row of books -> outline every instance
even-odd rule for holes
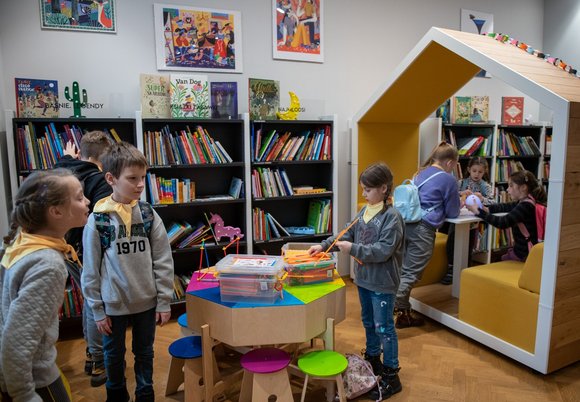
[[[279,238],[283,236],[290,236],[289,232],[269,213],[260,208],[255,207],[253,210],[252,218],[253,222],[254,239],[258,241],[268,241],[274,238]]]
[[[158,177],[153,173],[147,173],[146,179],[149,192],[150,200],[151,204],[166,204],[185,203],[190,202],[196,199],[195,187],[195,183],[188,178],[182,179],[173,178],[169,179]]]
[[[271,130],[268,134],[263,133],[261,128],[251,134],[252,161],[257,162],[280,161],[305,160],[327,160],[331,158],[331,148],[330,127],[326,126],[315,132],[312,136],[310,131],[295,134],[291,132],[280,133],[275,130]]]
[[[257,167],[252,170],[252,193],[255,198],[262,198],[286,196],[292,196],[293,194],[292,186],[288,177],[288,176],[283,168],[265,168]]]
[[[83,130],[75,125],[71,126],[66,123],[63,127],[63,131],[59,132],[54,123],[48,123],[44,128],[44,133],[37,133],[34,125],[30,122],[27,124],[16,129],[16,140],[18,144],[18,158],[20,169],[24,170],[43,169],[49,169],[53,168],[57,161],[64,156],[64,152],[67,142],[71,142],[76,145],[77,150],[80,149],[80,142],[83,134]],[[113,128],[109,130],[104,129],[115,141],[121,141],[118,135]]]
[[[180,275],[174,275],[173,288],[172,301],[179,301],[184,299],[187,288],[189,284],[191,278],[191,274],[184,274]]]
[[[495,181],[498,182],[507,182],[507,181],[511,174],[517,171],[524,170],[523,164],[519,161],[512,160],[508,160],[503,159],[503,160],[496,160]]]
[[[63,303],[59,311],[59,319],[68,318],[74,318],[82,316],[82,312],[84,300],[82,295],[82,291],[78,287],[69,275],[66,287],[64,291],[64,296]]]
[[[489,231],[486,224],[480,222],[477,227],[476,233],[473,246],[473,252],[484,252],[488,251],[488,245]]]
[[[208,163],[217,164],[230,163],[234,161],[219,141],[215,141],[202,126],[197,126],[193,133],[188,126],[179,132],[172,133],[169,126],[165,126],[159,131],[148,131],[144,133],[144,141],[145,155],[149,164],[153,166],[162,165],[204,164]]]
[[[494,199],[496,203],[501,203],[510,202],[514,201],[511,198],[511,197],[507,191],[507,188],[504,186],[498,186],[497,189]]]
[[[544,161],[543,168],[543,179],[549,179],[550,173],[550,162],[548,161]]]
[[[507,132],[501,128],[498,135],[497,156],[537,156],[541,155],[540,150],[535,141],[531,136],[518,136],[512,133]]]
[[[193,226],[187,222],[171,222],[167,228],[167,232],[170,244],[173,249],[181,249],[190,248],[194,246],[199,245],[206,241],[211,240],[213,237],[209,224],[199,223]]]
[[[457,148],[460,156],[492,156],[492,142],[490,138],[482,136],[473,137],[465,138],[464,144]]]
[[[493,250],[497,249],[501,249],[513,246],[513,236],[511,228],[505,229],[500,229],[491,227],[491,234],[492,238],[491,247]]]
[[[327,233],[332,231],[332,220],[330,219],[331,215],[332,208],[332,204],[330,199],[314,199],[310,201],[309,206],[307,218],[307,226],[314,228],[315,234]]]

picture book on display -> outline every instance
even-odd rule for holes
[[[171,117],[176,118],[210,118],[210,102],[208,77],[205,75],[180,75],[170,74],[170,95]]]
[[[232,119],[237,118],[238,114],[237,83],[235,82],[210,82],[211,102],[211,118],[228,118]]]
[[[523,125],[524,97],[509,96],[507,97],[502,97],[502,125]]]
[[[450,111],[451,113],[450,106],[450,99],[447,99],[444,103],[440,105],[436,111],[436,117],[440,117],[441,118],[443,123],[450,123]]]
[[[250,119],[255,120],[271,120],[276,119],[276,113],[279,109],[280,102],[279,87],[279,81],[251,78],[249,78],[249,103]]]
[[[140,79],[142,118],[171,118],[170,107],[170,101],[169,80],[168,76],[148,74],[141,74]]]
[[[471,97],[467,96],[455,96],[454,99],[453,116],[454,122],[459,124],[464,123],[470,123],[470,118],[472,110],[471,109]]]
[[[481,122],[487,122],[489,115],[489,96],[472,96],[471,99],[471,108],[470,121],[474,123]]]
[[[54,80],[35,79],[23,78],[15,78],[15,86],[17,117],[36,118],[55,118],[59,117],[58,81]]]

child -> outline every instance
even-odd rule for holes
[[[530,241],[534,244],[538,243],[534,202],[545,203],[546,201],[546,194],[543,188],[539,184],[534,174],[526,170],[521,170],[511,174],[508,180],[508,187],[507,191],[514,202],[496,204],[485,206],[481,210],[475,205],[466,206],[468,209],[485,221],[498,228],[503,229],[512,228],[514,243],[513,247],[500,258],[503,260],[525,261],[529,253],[528,246],[528,240],[520,231],[518,223],[523,223],[528,231],[530,236]],[[493,215],[493,213],[507,212],[507,214],[502,216]],[[522,201],[530,197],[534,203]]]
[[[113,189],[112,195],[97,202],[83,233],[84,267],[81,278],[83,293],[92,310],[98,330],[102,334],[107,375],[106,389],[108,402],[129,401],[125,378],[125,335],[128,324],[132,323],[133,351],[135,356],[136,402],[154,401],[154,393],[152,384],[153,364],[153,347],[156,321],[163,326],[170,318],[170,304],[173,288],[173,264],[170,246],[162,220],[152,208],[148,208],[153,216],[149,230],[144,224],[144,216],[141,210],[143,204],[138,202],[144,187],[147,163],[143,154],[130,144],[122,142],[114,145],[102,159],[103,170],[107,181]]]
[[[421,202],[421,208],[426,212],[420,222],[406,224],[405,253],[402,269],[402,274],[396,301],[397,314],[396,327],[403,328],[424,325],[423,319],[412,314],[409,300],[411,291],[414,286],[421,278],[424,270],[431,258],[433,251],[436,230],[441,227],[446,218],[453,218],[459,216],[460,202],[457,181],[451,173],[455,168],[458,161],[458,152],[455,147],[445,142],[441,142],[433,150],[429,158],[415,176],[415,183],[419,185],[426,180],[430,180],[419,188],[419,194]]]
[[[488,205],[492,203],[494,194],[492,186],[488,182],[488,176],[489,172],[487,160],[484,157],[476,156],[470,159],[467,166],[466,177],[458,182],[459,192],[461,199],[465,200],[468,195],[475,195],[482,201],[483,205]],[[441,283],[445,285],[451,285],[453,277],[454,242],[455,238],[454,224],[450,224],[448,235],[446,251],[448,260],[448,270]],[[472,228],[470,235],[470,244],[469,249],[472,250],[474,238],[477,230]]]
[[[63,240],[66,232],[72,228],[86,225],[88,213],[88,200],[84,197],[81,184],[69,170],[57,169],[52,171],[41,171],[33,173],[25,179],[17,192],[11,217],[11,232],[3,239],[7,247],[1,261],[0,274],[1,307],[0,312],[0,387],[3,401],[44,401],[67,402],[71,400],[66,381],[56,365],[56,351],[55,344],[58,338],[59,326],[58,312],[63,303],[63,297],[67,275],[67,270],[64,259],[70,255],[73,260],[78,261],[75,250]]]
[[[383,163],[377,163],[366,168],[361,174],[359,179],[362,189],[362,194],[368,204],[357,214],[356,221],[336,243],[336,248],[353,256],[356,262],[354,270],[355,277],[354,281],[358,288],[362,319],[366,334],[366,345],[365,358],[372,364],[374,375],[381,375],[380,387],[384,399],[400,391],[402,387],[398,375],[399,367],[397,334],[394,326],[393,313],[396,292],[399,284],[403,253],[404,223],[400,214],[388,201],[393,187],[393,176],[389,168]],[[326,250],[336,240],[334,236],[309,249],[309,255],[314,255]],[[374,399],[378,398],[378,388],[375,395],[368,395]],[[383,364],[380,358],[382,348]]]
[[[108,135],[101,131],[92,131],[83,135],[80,144],[80,159],[76,159],[78,155],[74,144],[69,141],[66,146],[64,152],[65,156],[59,160],[55,166],[70,169],[82,183],[85,196],[90,200],[89,209],[91,213],[96,202],[112,193],[111,187],[105,180],[100,159],[112,146],[112,142]],[[96,387],[103,385],[106,381],[102,340],[102,335],[98,332],[91,309],[85,300],[83,307],[83,333],[87,344],[85,368],[85,372],[91,376],[91,386]],[[74,228],[69,231],[65,237],[68,243],[73,245],[82,263],[82,228]]]

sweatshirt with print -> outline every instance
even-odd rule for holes
[[[0,320],[0,388],[11,396],[15,402],[43,401],[34,389],[49,386],[61,376],[56,363],[57,352],[55,345],[58,339],[59,329],[58,311],[62,304],[67,273],[62,253],[52,249],[41,249],[23,257],[8,269],[0,266],[0,285],[1,297]]]
[[[153,219],[149,236],[145,228],[139,203],[132,208],[132,214],[130,236],[124,223],[116,212],[108,212],[110,227],[106,228],[107,247],[103,250],[94,212],[90,215],[83,234],[84,261],[81,279],[83,294],[94,314],[95,321],[99,321],[108,316],[119,316],[139,313],[155,308],[157,312],[169,312],[173,288],[174,269],[171,250],[165,228],[159,215],[153,210]]]

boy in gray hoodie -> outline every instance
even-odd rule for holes
[[[170,246],[162,220],[149,204],[139,201],[145,182],[147,163],[143,154],[132,145],[123,142],[114,145],[102,159],[103,170],[106,179],[113,189],[112,195],[97,202],[83,232],[84,267],[81,279],[84,296],[92,309],[98,329],[103,335],[107,381],[107,402],[130,401],[125,378],[125,335],[128,325],[132,323],[133,351],[135,356],[136,402],[155,401],[152,383],[153,371],[153,347],[156,323],[163,325],[169,320],[174,270]]]

